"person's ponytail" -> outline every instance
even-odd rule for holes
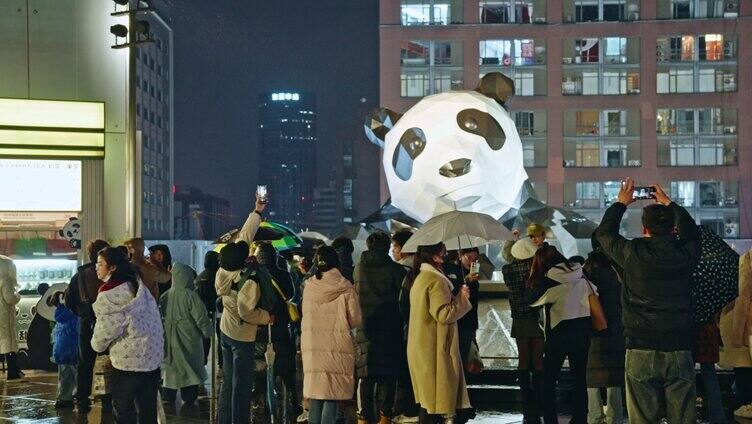
[[[314,258],[314,265],[316,268],[315,275],[317,280],[321,280],[324,273],[332,269],[339,269],[340,265],[339,258],[335,249],[330,246],[321,246],[317,251]]]

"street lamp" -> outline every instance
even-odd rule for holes
[[[153,11],[154,10],[146,0],[111,0],[117,5],[127,7],[123,10],[113,12],[110,16],[128,16],[128,25],[117,24],[110,27],[110,31],[115,37],[115,44],[111,46],[114,50],[127,48],[129,52],[128,73],[128,97],[127,130],[126,161],[127,165],[126,178],[128,182],[127,207],[127,214],[129,222],[129,237],[141,237],[141,197],[139,193],[141,177],[139,158],[139,149],[137,137],[136,106],[137,73],[136,64],[138,46],[147,43],[153,42],[149,22],[137,18]],[[120,39],[125,39],[125,43],[119,43]]]

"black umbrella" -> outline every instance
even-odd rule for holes
[[[713,320],[717,313],[738,296],[738,277],[739,255],[719,236],[709,227],[705,225],[698,225],[701,250],[701,258],[693,273],[693,289],[692,293],[694,308],[694,323],[699,324]]]

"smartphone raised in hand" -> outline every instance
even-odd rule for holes
[[[633,195],[633,199],[638,200],[642,200],[655,199],[655,195],[656,189],[650,186],[646,186],[642,187],[634,187]]]
[[[480,270],[480,262],[478,261],[476,261],[472,263],[469,271],[471,275],[474,274],[478,274]]]
[[[257,199],[262,203],[267,203],[268,201],[268,195],[267,186],[265,185],[259,185],[257,186],[256,195]]]

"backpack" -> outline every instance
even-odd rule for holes
[[[278,301],[278,297],[272,284],[272,277],[266,269],[255,264],[248,264],[242,272],[240,280],[232,284],[232,290],[240,291],[244,285],[250,281],[258,284],[261,293],[258,301],[256,307],[272,313],[275,306]]]

